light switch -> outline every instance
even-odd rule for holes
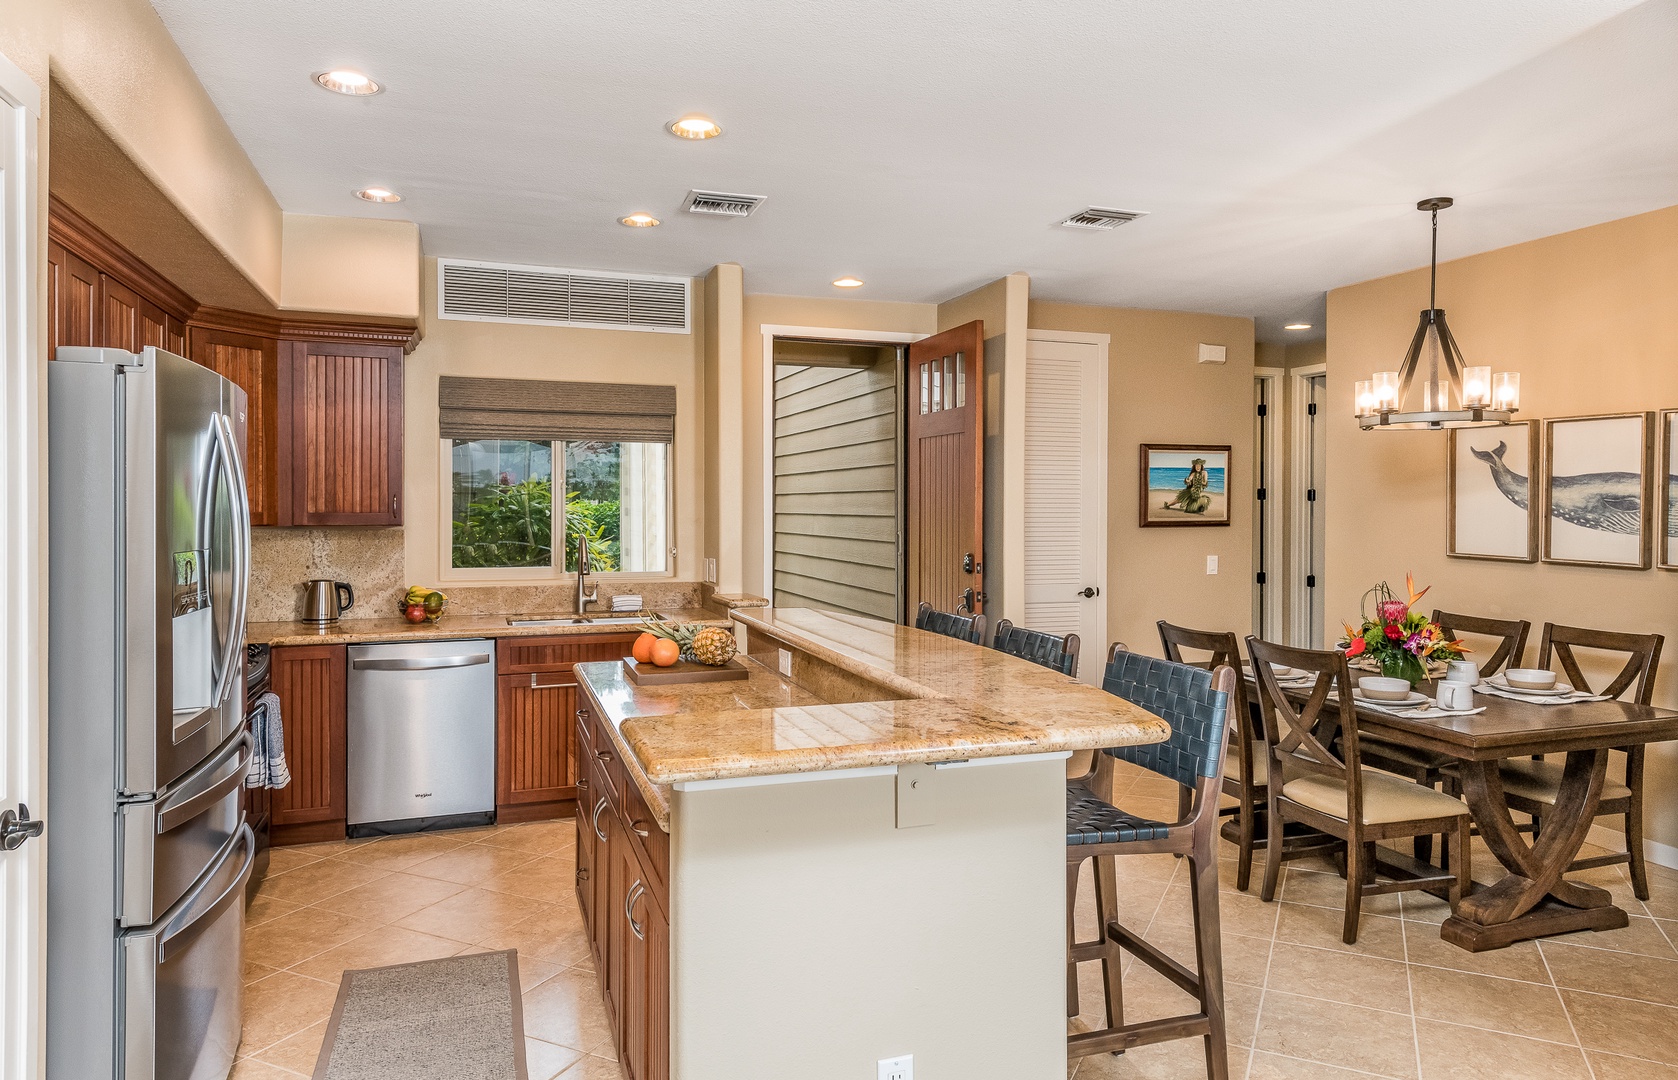
[[[1206,575],[1215,575],[1218,573],[1219,559],[1218,555],[1208,555],[1206,558]]]

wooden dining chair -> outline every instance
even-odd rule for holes
[[[1074,633],[1058,636],[1017,626],[1006,618],[997,623],[990,646],[994,649],[1024,659],[1072,677],[1076,677],[1080,650],[1080,637]]]
[[[1266,838],[1258,832],[1267,803],[1267,759],[1262,740],[1262,720],[1254,703],[1249,702],[1245,679],[1236,680],[1228,730],[1231,741],[1222,769],[1222,793],[1235,799],[1236,805],[1220,809],[1220,815],[1233,818],[1220,829],[1222,838],[1238,847],[1236,887],[1242,891],[1248,890],[1254,849],[1265,845]],[[1234,633],[1188,629],[1162,620],[1157,623],[1166,660],[1185,664],[1197,658],[1186,656],[1184,650],[1207,654],[1204,662],[1208,669],[1226,665],[1238,671],[1241,663],[1238,640]]]
[[[1212,670],[1134,654],[1116,643],[1110,651],[1102,688],[1167,720],[1172,732],[1164,743],[1112,748],[1099,752],[1103,758],[1123,760],[1172,779],[1192,792],[1189,812],[1176,822],[1160,822],[1127,813],[1079,781],[1067,784],[1067,850],[1068,1016],[1080,1014],[1076,964],[1096,960],[1102,964],[1106,1027],[1068,1036],[1068,1056],[1081,1057],[1194,1036],[1203,1038],[1208,1080],[1227,1080],[1229,1069],[1225,1022],[1218,892],[1217,830],[1223,756],[1228,742],[1226,728],[1240,678],[1228,664]],[[1121,924],[1115,860],[1122,855],[1168,853],[1184,856],[1189,869],[1196,950],[1196,968],[1190,969]],[[1120,969],[1125,950],[1197,1000],[1199,1010],[1192,1014],[1125,1023]],[[1094,858],[1099,932],[1093,941],[1077,942],[1073,917],[1081,863]]]
[[[1464,803],[1446,793],[1364,766],[1347,659],[1339,652],[1298,649],[1247,638],[1247,646],[1258,683],[1268,757],[1268,840],[1262,900],[1273,901],[1283,860],[1314,849],[1306,844],[1284,851],[1281,837],[1285,821],[1298,821],[1344,844],[1347,889],[1342,940],[1351,945],[1357,938],[1363,896],[1445,886],[1453,912],[1470,883],[1469,810]],[[1378,845],[1377,841],[1423,834],[1449,836],[1445,871]],[[1272,664],[1313,672],[1316,680],[1303,704],[1297,706],[1278,685]],[[1389,880],[1378,880],[1382,869],[1389,870]]]
[[[1583,649],[1626,657],[1623,667],[1599,693],[1618,700],[1631,692],[1634,702],[1645,706],[1651,703],[1664,636],[1659,634],[1631,634],[1545,624],[1537,661],[1543,669],[1559,663],[1566,681],[1576,689],[1594,693],[1574,649]],[[1644,829],[1643,792],[1645,745],[1614,749],[1625,756],[1624,782],[1605,779],[1596,816],[1623,816],[1627,851],[1578,859],[1568,867],[1573,871],[1628,862],[1634,893],[1639,900],[1648,900],[1649,892],[1643,840]],[[1507,759],[1499,767],[1504,791],[1510,809],[1531,815],[1535,834],[1542,830],[1542,819],[1556,807],[1564,764],[1537,759]]]
[[[1488,677],[1504,667],[1521,668],[1531,624],[1528,620],[1502,620],[1447,612],[1435,609],[1431,619],[1439,625],[1448,639],[1455,640],[1463,634],[1495,639],[1497,645],[1482,659],[1477,659],[1472,652],[1466,656],[1477,663],[1482,678]]]
[[[986,626],[986,617],[982,614],[962,616],[940,611],[923,601],[918,608],[915,624],[916,628],[977,644],[983,644]]]

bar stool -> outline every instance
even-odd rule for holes
[[[1072,677],[1076,677],[1081,641],[1076,633],[1058,636],[1017,626],[1004,618],[996,625],[991,648],[1030,661]]]
[[[1068,975],[1068,1016],[1078,1015],[1077,963],[1098,960],[1102,963],[1106,1027],[1068,1036],[1068,1054],[1075,1058],[1198,1035],[1204,1039],[1208,1080],[1226,1080],[1228,1074],[1218,901],[1218,809],[1228,716],[1239,677],[1228,665],[1209,670],[1134,654],[1116,644],[1110,651],[1102,688],[1169,721],[1173,734],[1162,744],[1108,748],[1101,753],[1144,767],[1178,782],[1193,792],[1191,812],[1172,824],[1131,815],[1096,795],[1083,781],[1070,782],[1067,789]],[[1189,969],[1120,924],[1114,859],[1120,855],[1166,852],[1185,856],[1191,877],[1197,969]],[[1197,1013],[1126,1024],[1123,1018],[1120,950],[1126,950],[1199,1001]],[[1099,933],[1093,941],[1077,942],[1073,917],[1081,863],[1094,857]]]
[[[977,644],[983,643],[987,619],[982,613],[966,617],[940,611],[923,601],[918,607],[915,623],[916,628]]]

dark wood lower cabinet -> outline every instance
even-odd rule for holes
[[[347,646],[341,645],[275,647],[271,659],[271,686],[280,699],[287,761],[292,777],[290,785],[272,792],[272,840],[277,845],[340,840],[345,836],[347,816]]]
[[[577,890],[620,1060],[631,1080],[667,1080],[670,1074],[669,1003],[670,961],[667,872],[661,865],[655,875],[646,846],[638,841],[621,794],[616,802],[609,793],[615,787],[605,774],[620,764],[596,756],[610,749],[599,745],[603,733],[590,726],[593,709],[584,690],[576,727],[579,748],[593,748],[580,765],[579,790],[589,793],[579,803],[576,819],[578,875]],[[634,792],[633,781],[620,777],[618,789]],[[636,818],[633,826],[645,828],[648,823]]]

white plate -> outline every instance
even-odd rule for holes
[[[1355,699],[1374,705],[1385,707],[1413,707],[1428,702],[1427,696],[1412,690],[1404,700],[1390,700],[1371,697],[1364,694],[1361,688],[1353,688],[1353,694]]]
[[[1508,682],[1502,675],[1495,675],[1486,681],[1493,686],[1516,693],[1538,697],[1564,696],[1574,692],[1570,684],[1558,681],[1551,689],[1538,689],[1522,687]]]

